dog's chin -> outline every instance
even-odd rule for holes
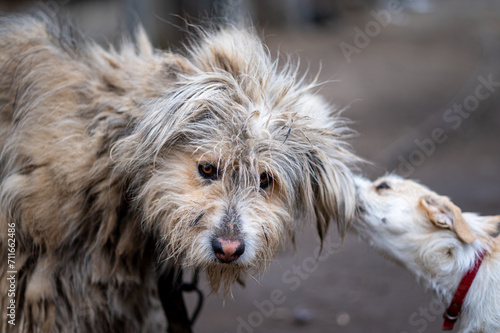
[[[231,289],[235,282],[236,282],[243,276],[249,273],[249,271],[253,271],[253,267],[236,262],[232,263],[222,263],[214,261],[211,264],[203,266],[204,271],[213,293],[214,292],[221,292],[225,295],[231,292]]]
[[[357,209],[356,214],[356,219],[354,223],[352,223],[351,227],[363,238],[371,237],[372,236],[374,231],[375,231],[375,226],[373,222],[365,209]]]
[[[206,278],[213,293],[221,293],[225,295],[229,294],[235,282],[240,282],[247,274],[252,276],[262,274],[268,266],[261,263],[268,263],[272,261],[271,259],[268,260],[253,258],[248,255],[243,256],[232,262],[222,262],[213,254],[206,255],[202,257],[193,255],[195,253],[185,253],[182,257],[175,260],[179,265],[185,269],[197,269],[201,272],[205,273]]]

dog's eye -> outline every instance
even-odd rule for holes
[[[272,178],[267,172],[264,172],[260,174],[260,188],[262,189],[266,189],[271,183],[273,179]]]
[[[390,186],[386,183],[388,182],[383,182],[379,184],[376,188],[377,192],[378,191],[386,189],[390,189]]]
[[[199,172],[202,177],[206,179],[212,180],[216,180],[218,177],[218,172],[216,167],[210,164],[199,164],[198,169]]]

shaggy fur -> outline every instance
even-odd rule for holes
[[[481,216],[471,213],[464,213],[446,197],[440,196],[420,184],[394,176],[387,176],[372,182],[362,178],[356,178],[359,200],[359,220],[352,224],[359,234],[383,254],[406,268],[418,278],[424,285],[437,293],[447,308],[462,278],[469,269],[474,266],[475,260],[480,252],[486,251],[486,255],[464,302],[461,315],[461,333],[500,333],[500,216]]]
[[[158,332],[162,327],[148,316],[159,306],[155,281],[155,267],[160,259],[177,266],[199,268],[204,271],[213,289],[227,291],[240,273],[260,273],[301,223],[315,223],[322,238],[330,221],[336,221],[341,231],[353,215],[355,192],[348,166],[356,160],[343,140],[349,133],[343,120],[314,92],[315,84],[305,84],[297,76],[297,68],[287,63],[281,70],[253,33],[232,27],[204,32],[181,53],[161,52],[153,49],[142,32],[138,32],[135,43],[125,41],[119,50],[106,50],[83,37],[70,26],[50,23],[45,17],[24,16],[2,19],[0,23],[0,257],[7,258],[7,225],[15,223],[17,284],[15,327],[7,324],[3,315],[0,320],[2,330],[29,332]],[[236,260],[229,263],[219,262],[212,248],[213,238],[221,236],[244,241],[246,251]],[[9,299],[4,292],[8,288],[5,268],[0,271],[1,307],[5,309]],[[201,167],[216,171],[208,178],[202,175]]]

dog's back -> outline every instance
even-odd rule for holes
[[[123,183],[122,175],[113,172],[109,153],[110,145],[125,132],[136,104],[146,97],[159,93],[155,86],[168,86],[168,76],[154,76],[159,60],[147,45],[139,50],[130,45],[120,52],[107,52],[87,41],[69,26],[49,23],[49,18],[42,15],[2,19],[0,23],[0,236],[0,255],[6,259],[10,235],[16,240],[11,265],[0,272],[0,287],[4,292],[11,285],[7,277],[15,275],[15,292],[9,296],[2,292],[0,300],[3,308],[15,300],[15,326],[8,324],[4,315],[0,321],[3,333],[7,328],[27,332],[41,329],[45,332],[85,330],[91,332],[148,330],[147,317],[156,303],[152,304],[155,283],[152,262],[154,255],[145,255],[154,245],[146,246],[150,241],[126,221],[133,218],[121,194]]]

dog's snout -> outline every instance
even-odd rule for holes
[[[243,254],[245,250],[245,243],[241,240],[234,240],[228,239],[224,237],[216,237],[212,242],[212,247],[216,257],[220,261],[224,263],[229,263],[233,262],[239,258]]]

